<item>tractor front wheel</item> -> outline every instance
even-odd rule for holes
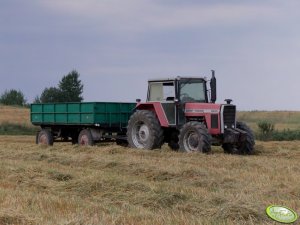
[[[254,139],[254,135],[252,131],[245,123],[241,122],[237,122],[236,127],[246,132],[246,140],[243,142],[238,143],[236,144],[224,143],[222,146],[224,150],[225,153],[232,154],[249,155],[254,154],[254,147],[255,143]]]
[[[180,131],[179,138],[179,148],[181,151],[188,152],[198,152],[209,153],[211,150],[211,135],[208,133],[207,129],[203,124],[198,122],[193,121],[185,124]]]
[[[132,148],[148,149],[151,150],[156,148],[160,148],[163,142],[164,137],[163,136],[163,131],[158,120],[156,116],[152,111],[144,110],[139,110],[134,113],[130,118],[128,122],[127,133],[127,137],[129,145]]]

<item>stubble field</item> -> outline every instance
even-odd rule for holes
[[[121,147],[114,144],[102,144],[92,147],[81,147],[67,143],[56,143],[51,147],[36,146],[34,136],[0,136],[0,224],[63,224],[67,225],[92,224],[131,224],[135,225],[152,224],[187,224],[277,224],[266,216],[265,210],[268,205],[275,204],[286,205],[300,213],[300,145],[300,141],[284,142],[256,142],[257,154],[252,156],[225,155],[220,147],[213,147],[213,154],[189,154],[173,152],[166,146],[159,150],[145,151]]]
[[[300,170],[299,166],[300,154],[299,148],[300,142],[279,142],[257,143],[258,155],[246,156],[225,155],[220,148],[214,146],[212,155],[198,154],[188,154],[172,152],[165,145],[161,150],[149,151],[136,150],[122,147],[112,144],[84,148],[65,143],[57,143],[52,147],[45,148],[34,144],[34,136],[1,136],[0,147],[0,224],[147,224],[274,224],[265,214],[265,208],[271,204],[280,204],[289,206],[299,212],[300,208]]]

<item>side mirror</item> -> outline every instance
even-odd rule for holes
[[[212,70],[212,77],[210,81],[211,95],[211,102],[214,103],[215,103],[217,98],[216,87],[216,83],[215,72],[216,71]]]

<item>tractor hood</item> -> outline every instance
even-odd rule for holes
[[[206,113],[213,114],[217,114],[220,112],[222,104],[204,103],[186,103],[185,106],[185,112],[186,116],[196,116],[200,114],[208,114]]]
[[[185,110],[184,110],[186,118],[196,119],[196,120],[200,119],[200,121],[205,121],[206,124],[209,132],[212,134],[223,134],[226,128],[235,128],[236,126],[236,106],[231,104],[224,104],[202,103],[186,103],[185,106]]]

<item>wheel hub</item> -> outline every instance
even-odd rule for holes
[[[144,123],[140,128],[139,132],[139,136],[141,141],[144,142],[149,138],[149,132],[148,125],[147,127]]]
[[[45,136],[44,134],[40,136],[39,141],[40,144],[47,145],[47,141],[48,143],[46,135]]]
[[[80,139],[80,145],[88,145],[88,139],[87,135],[82,135]]]
[[[199,143],[200,141],[198,135],[194,132],[189,132],[185,135],[184,140],[185,140],[184,143],[185,149],[188,149],[190,151],[198,151],[199,147]]]
[[[134,143],[137,148],[144,148],[150,136],[150,132],[149,128],[146,124],[139,122],[140,123],[136,123],[133,129],[134,132],[132,132],[132,139]]]
[[[198,139],[196,135],[194,134],[193,134],[189,136],[188,141],[190,146],[194,148],[197,148],[198,144]]]

